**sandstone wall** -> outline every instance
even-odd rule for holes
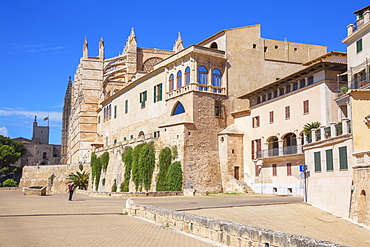
[[[23,168],[23,172],[19,187],[40,186],[48,186],[48,193],[67,193],[67,178],[70,173],[80,172],[79,165],[77,164],[75,165],[64,165],[26,166]],[[90,173],[90,164],[83,164],[83,171]]]

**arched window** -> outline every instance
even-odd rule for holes
[[[182,70],[178,71],[177,76],[177,88],[183,87],[182,86],[182,71],[180,71]]]
[[[138,135],[138,137],[145,137],[145,135],[143,131],[140,131]]]
[[[284,140],[283,145],[283,153],[286,154],[293,154],[297,153],[297,144],[296,135],[293,133],[289,133],[285,135],[283,139]]]
[[[178,102],[175,107],[173,111],[173,114],[171,115],[176,115],[180,114],[185,113],[185,111],[184,107],[181,102]]]
[[[170,90],[174,90],[175,89],[174,86],[174,76],[172,73],[169,78]]]
[[[190,82],[190,67],[187,67],[185,70],[185,83],[187,86]]]
[[[210,48],[217,49],[218,49],[218,46],[216,42],[213,42],[210,46]]]
[[[207,85],[208,83],[208,70],[203,66],[202,66],[198,68],[198,83]],[[207,87],[205,87],[199,86],[199,90],[202,90],[207,91]]]
[[[274,136],[268,139],[268,156],[278,156],[279,154],[278,142],[278,138],[275,136]]]
[[[214,86],[221,87],[221,81],[222,75],[220,71],[221,70],[215,69],[212,72],[212,85]],[[221,90],[219,89],[213,89],[213,92],[221,93]]]

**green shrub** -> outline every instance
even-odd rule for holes
[[[167,191],[181,191],[182,189],[182,174],[181,163],[177,161],[177,162],[172,163],[168,170],[167,176],[166,179],[167,187]]]
[[[89,178],[89,173],[84,172],[80,173],[81,172],[75,172],[77,173],[73,173],[69,174],[68,179],[68,183],[72,183],[73,182],[75,186],[79,189],[83,190],[87,190]]]
[[[100,156],[103,171],[106,172],[109,162],[109,154],[108,152],[104,152],[101,156],[101,158]]]
[[[147,143],[141,148],[138,163],[140,168],[140,175],[142,183],[141,185],[143,186],[146,191],[150,190],[152,179],[153,174],[155,166],[155,157],[154,142],[151,142]]]
[[[162,149],[159,155],[159,172],[156,179],[156,190],[159,191],[167,191],[166,178],[169,166],[171,165],[172,159],[171,149],[169,147],[165,147],[167,148]]]
[[[4,187],[18,187],[18,183],[12,179],[8,179],[6,180],[2,183],[3,188]]]
[[[141,150],[145,145],[145,143],[140,143],[142,144],[138,144],[133,150],[132,159],[132,181],[134,182],[136,191],[138,191],[140,186],[142,183],[141,172],[141,168],[139,165],[139,158],[141,151]]]
[[[123,192],[129,192],[129,183],[131,178],[131,174],[133,157],[133,151],[132,147],[128,146],[125,149],[124,153],[122,155],[122,161],[123,161],[125,165],[124,180],[121,184],[120,187],[120,191]]]
[[[114,182],[111,189],[112,192],[117,192],[117,188],[116,179],[114,179]]]

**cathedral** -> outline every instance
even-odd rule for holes
[[[163,50],[139,47],[135,33],[132,29],[121,54],[112,58],[105,58],[103,38],[99,42],[99,56],[90,58],[87,38],[84,39],[82,55],[74,77],[69,80],[64,100],[62,135],[61,164],[89,163],[92,151],[99,155],[108,151],[110,155],[109,165],[104,178],[105,183],[99,186],[99,191],[109,191],[114,181],[122,183],[124,167],[120,156],[126,146],[135,146],[141,142],[153,141],[157,155],[162,148],[176,146],[183,173],[183,188],[212,192],[246,192],[255,176],[255,167],[245,165],[253,160],[246,160],[251,149],[249,134],[239,129],[234,120],[246,116],[250,116],[250,101],[241,97],[262,87],[269,91],[268,85],[274,83],[279,86],[279,80],[306,67],[305,63],[326,53],[326,47],[322,46],[261,38],[261,25],[253,25],[221,31],[196,44],[185,47],[180,32],[172,50]],[[134,186],[130,186],[130,191],[134,191]],[[155,185],[150,188],[155,191]]]

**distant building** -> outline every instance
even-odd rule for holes
[[[15,166],[22,167],[28,165],[45,165],[60,164],[60,159],[61,145],[57,145],[49,144],[49,126],[38,126],[36,116],[33,125],[33,135],[31,140],[26,138],[21,137],[15,138],[12,140],[22,142],[27,150],[27,153],[18,160],[15,164]]]

